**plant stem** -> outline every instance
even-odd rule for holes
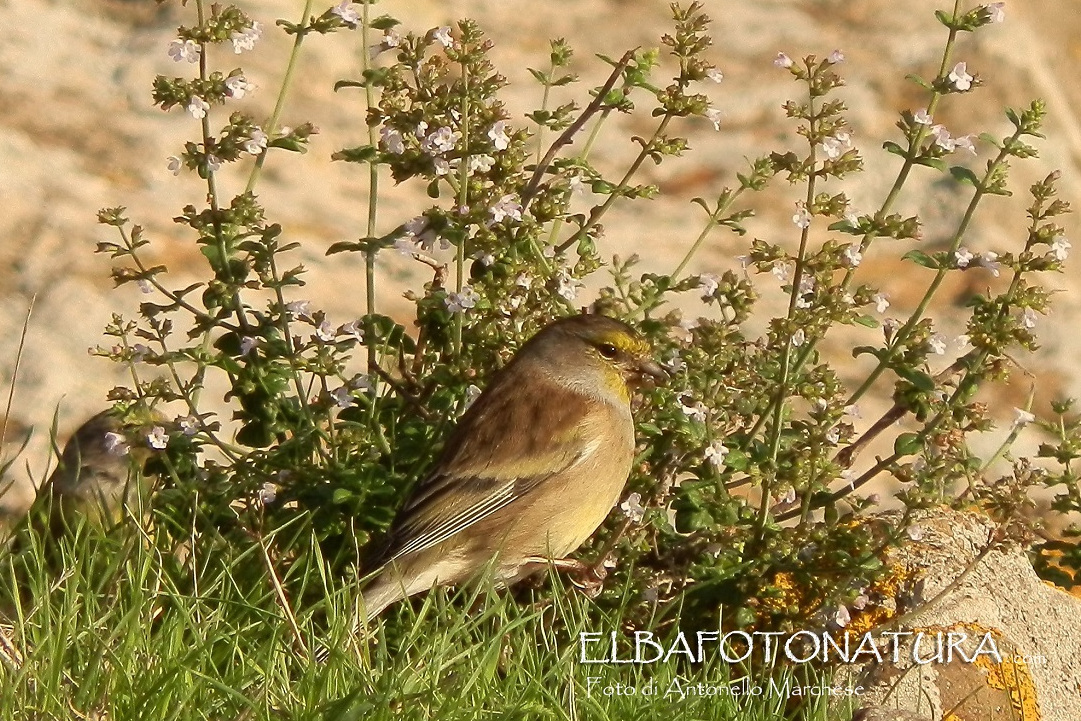
[[[296,33],[284,76],[277,96],[275,106],[264,130],[268,136],[272,136],[277,130],[288,92],[291,87],[295,69],[299,55],[300,48],[307,33],[306,27],[314,0],[306,0],[302,16],[298,24],[299,28]],[[245,193],[250,192],[254,189],[269,151],[265,150],[256,158],[245,187]],[[367,3],[364,3],[365,17],[367,14]]]

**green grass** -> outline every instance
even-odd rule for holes
[[[0,719],[394,719],[735,719],[741,721],[848,718],[849,710],[828,708],[821,699],[801,709],[776,694],[748,697],[682,695],[668,692],[676,678],[685,690],[699,682],[715,688],[747,672],[721,663],[584,664],[579,661],[578,630],[607,632],[621,627],[619,618],[606,617],[577,591],[563,588],[554,604],[528,603],[504,593],[436,592],[419,601],[394,608],[364,636],[350,632],[358,602],[355,582],[325,576],[319,564],[295,565],[281,587],[302,600],[283,604],[257,547],[225,564],[220,557],[178,559],[159,553],[144,537],[111,537],[84,528],[75,537],[47,546],[30,534],[20,535],[17,546],[0,553],[0,608],[6,641],[0,640]],[[639,689],[634,696],[616,693],[616,683]],[[331,650],[325,662],[310,660],[321,647]],[[756,683],[767,684],[770,672],[751,673]],[[782,685],[787,673],[778,669],[771,675]],[[818,683],[821,679],[800,677],[792,683]],[[640,692],[650,684],[656,693],[645,698]]]

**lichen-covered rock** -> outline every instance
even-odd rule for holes
[[[919,540],[893,553],[891,562],[909,582],[900,590],[896,605],[904,614],[885,627],[892,632],[905,632],[901,652],[862,669],[868,704],[922,714],[936,721],[1075,721],[1081,718],[1081,601],[1038,578],[1022,548],[988,549],[995,526],[989,519],[977,514],[938,509],[918,515]],[[983,653],[976,653],[978,644],[983,644]]]

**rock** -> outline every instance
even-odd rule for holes
[[[917,514],[918,540],[894,552],[891,562],[907,580],[897,592],[896,604],[905,614],[871,632],[878,638],[885,631],[913,634],[899,639],[900,652],[864,669],[865,700],[881,707],[925,714],[935,721],[1075,721],[1081,717],[1081,601],[1038,578],[1022,547],[988,548],[996,525],[990,519],[977,514],[938,509]]]
[[[932,721],[929,717],[910,713],[905,711],[877,706],[860,708],[852,717],[852,721]]]

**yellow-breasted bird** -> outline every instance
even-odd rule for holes
[[[490,565],[495,580],[509,584],[572,552],[598,528],[619,497],[631,470],[635,444],[630,402],[633,388],[649,376],[663,381],[668,375],[651,357],[651,346],[629,325],[609,317],[586,314],[554,321],[525,343],[459,420],[432,472],[413,488],[391,527],[387,543],[372,565],[374,577],[362,592],[369,621],[392,603],[442,584],[460,584]]]

